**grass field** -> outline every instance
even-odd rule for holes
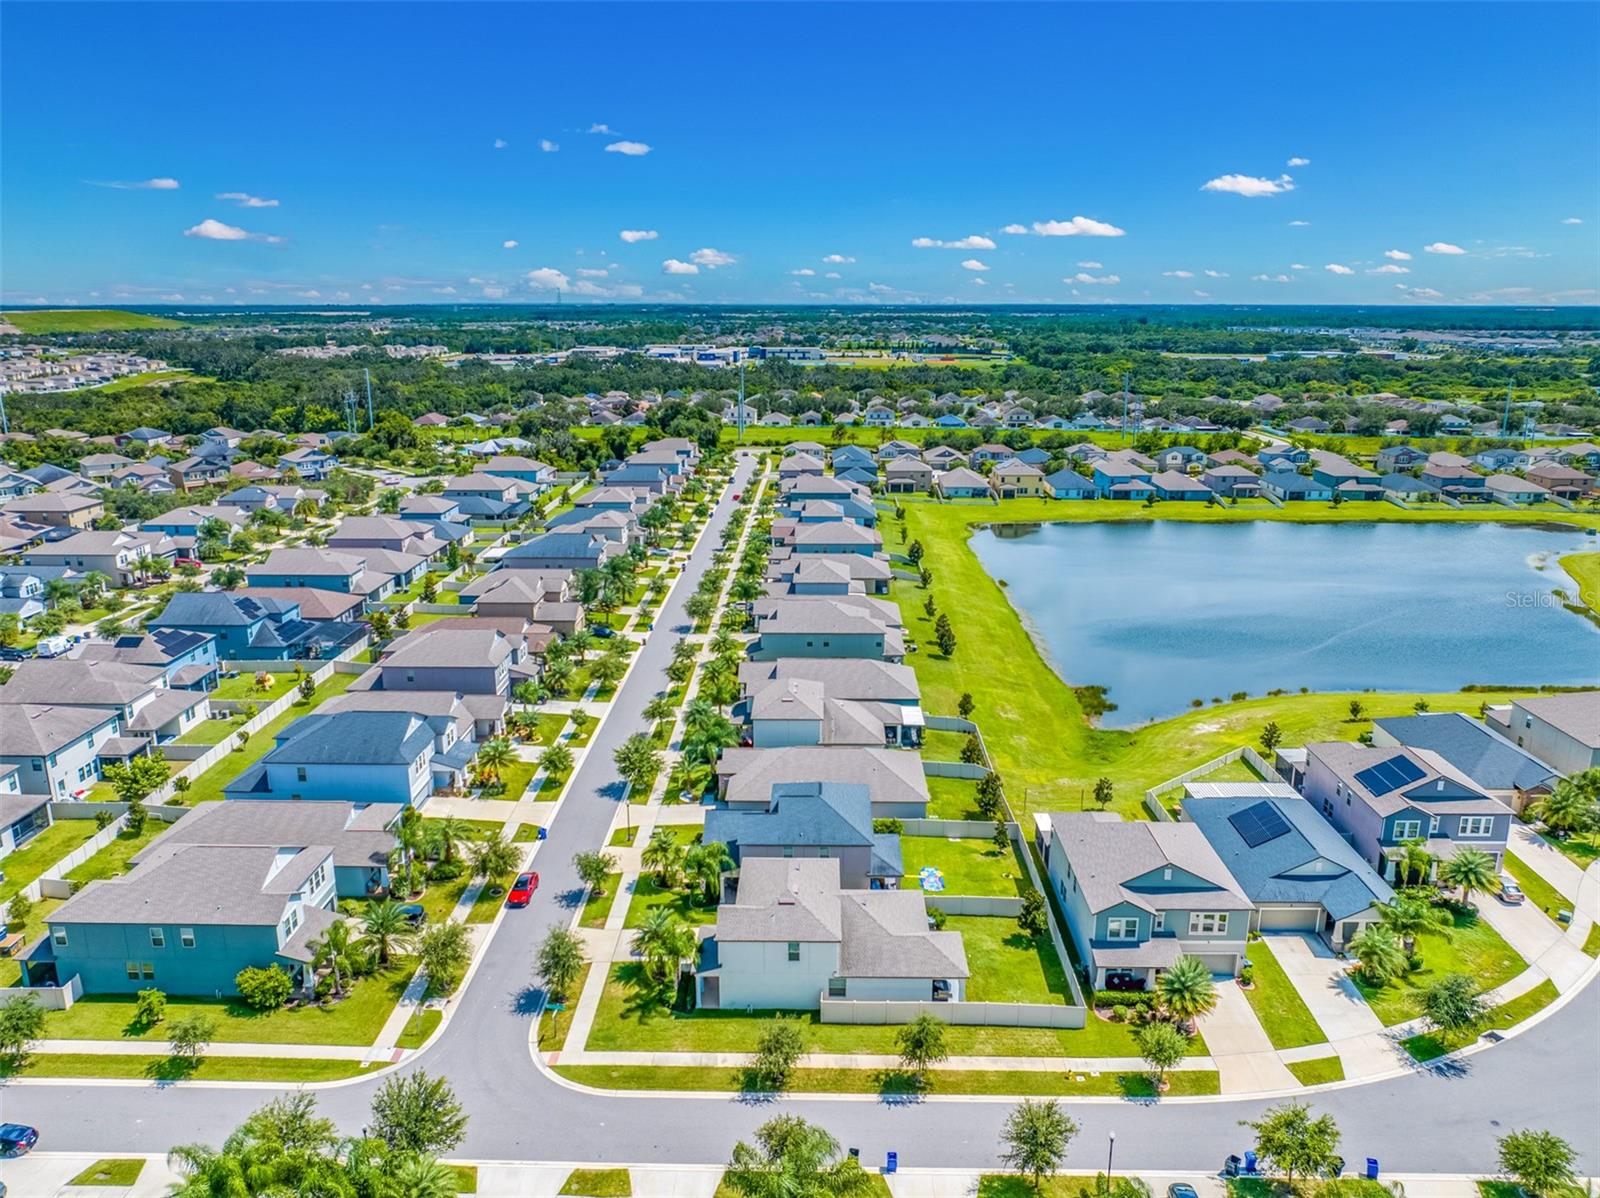
[[[141,387],[152,386],[179,385],[189,383],[216,380],[201,376],[196,376],[186,370],[166,370],[142,372],[116,379],[92,390],[97,394],[115,393]]]
[[[1248,946],[1254,984],[1244,992],[1274,1047],[1284,1049],[1322,1043],[1328,1039],[1269,947],[1258,941]]]
[[[948,916],[944,929],[961,934],[971,972],[967,987],[968,1001],[1023,1002],[1048,1004],[1069,1002],[1071,992],[1065,973],[1049,936],[1030,937],[1021,932],[1014,920],[1006,917]]]
[[[976,783],[968,780],[930,776],[925,779],[929,788],[930,800],[927,813],[929,818],[978,820],[983,817],[977,806]]]
[[[717,906],[701,903],[699,891],[665,889],[658,886],[652,873],[643,873],[637,879],[630,899],[624,926],[630,929],[641,927],[654,909],[665,907],[692,926],[712,923],[716,920]]]
[[[1351,979],[1386,1027],[1418,1017],[1421,992],[1445,975],[1457,973],[1473,978],[1481,992],[1488,992],[1520,973],[1527,965],[1487,922],[1471,914],[1456,914],[1447,940],[1443,935],[1424,933],[1417,937],[1416,948],[1422,959],[1421,967],[1399,980],[1382,987],[1373,987],[1362,981],[1358,973],[1352,972]]]
[[[443,1019],[442,1012],[436,1009],[426,1008],[417,1011],[410,1016],[397,1042],[399,1048],[414,1049],[421,1047],[433,1033]]]
[[[1560,565],[1578,585],[1580,600],[1596,613],[1600,613],[1600,553],[1584,553],[1564,556],[1560,560]]]
[[[7,312],[0,315],[25,334],[69,333],[179,328],[183,323],[168,318],[120,310],[65,309]]]
[[[131,858],[146,847],[158,836],[171,826],[149,818],[142,832],[136,836],[123,832],[89,859],[67,873],[65,877],[70,882],[81,884],[111,878],[126,872]]]
[[[987,839],[956,839],[905,835],[900,838],[906,887],[920,889],[919,871],[926,866],[939,870],[943,878],[943,892],[954,895],[1015,897],[1030,889],[1027,872],[1014,846],[1002,853]],[[928,901],[937,905],[939,892],[928,891]]]
[[[6,857],[3,864],[4,881],[0,883],[0,902],[4,902],[25,888],[62,858],[80,847],[98,831],[94,820],[58,820],[31,839],[21,848]]]

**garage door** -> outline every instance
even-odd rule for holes
[[[1237,957],[1233,952],[1223,954],[1195,954],[1215,975],[1232,976],[1236,973],[1238,961]]]
[[[1320,928],[1321,918],[1321,909],[1316,907],[1281,907],[1277,908],[1261,908],[1259,915],[1259,926],[1262,931],[1316,931]]]

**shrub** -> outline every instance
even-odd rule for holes
[[[248,967],[240,971],[235,978],[235,984],[242,1000],[251,1007],[258,1010],[272,1010],[286,1002],[292,990],[292,983],[288,974],[279,966],[275,964],[266,968]]]
[[[948,916],[946,912],[930,903],[926,908],[926,913],[929,921],[935,930],[943,930],[947,922]]]
[[[873,820],[873,832],[880,834],[902,834],[904,830],[904,824],[902,820],[897,818],[881,818]]]
[[[152,988],[137,991],[134,1022],[144,1028],[154,1027],[165,1019],[167,996],[159,989]]]
[[[316,1000],[320,1002],[326,999],[333,993],[333,980],[331,975],[324,975],[316,981],[313,992]]]
[[[459,860],[437,862],[428,869],[428,878],[433,881],[447,881],[457,879],[464,874],[465,868]]]
[[[1238,972],[1238,981],[1242,984],[1248,986],[1253,984],[1253,964],[1247,961],[1243,963]]]
[[[1125,1007],[1146,1008],[1154,1008],[1155,996],[1152,992],[1142,991],[1123,991],[1099,990],[1094,992],[1092,999],[1092,1006],[1103,1008],[1121,1008]]]

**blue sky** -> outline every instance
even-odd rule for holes
[[[1565,4],[960,5],[6,4],[0,12],[0,299],[14,303],[346,303],[565,300],[992,302],[1595,303],[1600,251],[1600,91],[1594,59],[1600,8]]]

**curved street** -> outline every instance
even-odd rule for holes
[[[461,1156],[484,1160],[709,1163],[725,1161],[733,1143],[781,1109],[821,1124],[873,1165],[894,1149],[905,1167],[951,1167],[992,1165],[1008,1101],[965,1097],[903,1102],[864,1098],[809,1098],[764,1102],[719,1096],[598,1094],[573,1088],[552,1077],[535,1060],[529,1043],[541,997],[534,981],[533,950],[551,926],[570,924],[583,892],[570,863],[573,853],[604,843],[625,788],[612,763],[613,750],[643,722],[642,709],[664,683],[673,643],[689,623],[684,607],[733,513],[732,493],[743,489],[754,472],[754,460],[742,455],[736,472],[585,757],[535,859],[542,883],[533,905],[504,915],[446,1025],[432,1044],[400,1067],[447,1075],[472,1117]],[[1593,1064],[1600,1027],[1600,990],[1590,984],[1545,1018],[1502,1044],[1452,1063],[1384,1081],[1332,1088],[1309,1096],[1314,1107],[1336,1117],[1351,1164],[1373,1155],[1390,1172],[1494,1172],[1496,1137],[1515,1127],[1544,1127],[1568,1139],[1580,1151],[1579,1173],[1600,1169],[1600,1082]],[[220,1140],[279,1087],[202,1083],[174,1084],[24,1081],[0,1089],[0,1116],[39,1127],[42,1147],[53,1151],[162,1152],[177,1143]],[[1093,1168],[1111,1130],[1117,1132],[1118,1164],[1149,1169],[1214,1169],[1248,1142],[1237,1121],[1255,1116],[1269,1101],[1208,1098],[1163,1101],[1065,1100],[1082,1130],[1067,1166]],[[322,1111],[352,1133],[363,1125],[376,1079],[315,1086]]]

